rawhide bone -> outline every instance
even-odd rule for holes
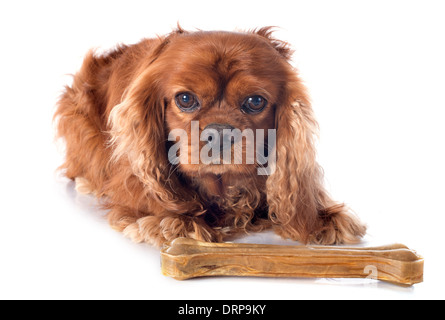
[[[209,243],[186,238],[178,238],[164,245],[161,251],[161,268],[164,275],[180,280],[198,277],[211,276],[244,276],[267,277],[297,277],[320,278],[372,278],[406,286],[410,286],[423,281],[423,272],[424,260],[414,251],[401,244],[375,247],[311,246],[294,246],[236,243]]]

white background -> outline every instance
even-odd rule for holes
[[[350,299],[410,299],[445,298],[443,237],[445,232],[444,179],[445,97],[445,7],[443,1],[340,1],[128,1],[2,1],[0,5],[0,133],[1,145],[0,168],[0,298],[79,299]],[[328,189],[337,200],[346,202],[370,227],[364,245],[401,242],[416,250],[425,257],[425,282],[409,289],[378,282],[335,280],[235,278],[208,278],[180,282],[160,275],[159,249],[135,244],[111,229],[92,198],[76,195],[72,183],[56,173],[56,167],[62,163],[63,148],[55,143],[52,119],[56,101],[64,85],[71,82],[69,75],[79,69],[84,54],[93,46],[106,50],[121,42],[131,44],[143,38],[171,32],[178,20],[185,29],[221,30],[242,30],[271,25],[280,27],[275,36],[291,43],[296,51],[293,62],[308,86],[320,125],[319,160],[325,170]],[[239,241],[280,243],[275,236],[266,233]]]

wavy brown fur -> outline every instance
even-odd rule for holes
[[[342,205],[331,200],[324,188],[322,171],[316,161],[314,143],[317,127],[307,94],[296,72],[289,63],[291,52],[287,43],[273,38],[270,27],[244,33],[214,32],[186,32],[180,28],[168,35],[154,39],[146,39],[135,45],[119,47],[103,55],[97,55],[92,51],[87,54],[81,69],[74,77],[73,84],[66,89],[58,104],[56,115],[58,135],[67,142],[66,159],[62,167],[68,177],[89,185],[78,189],[92,190],[108,210],[108,219],[111,225],[136,241],[159,245],[180,236],[190,237],[210,241],[222,241],[231,237],[272,227],[278,235],[296,240],[325,244],[355,242],[365,234],[365,226]],[[190,129],[190,120],[199,120],[203,125],[214,122],[232,123],[241,128],[277,129],[277,160],[275,172],[269,176],[257,176],[253,165],[235,165],[227,167],[209,168],[202,165],[171,165],[167,158],[167,133],[174,128]],[[252,87],[259,87],[268,95],[269,107],[260,115],[248,117],[241,113],[235,99],[235,95],[254,93]],[[202,96],[203,106],[199,114],[189,115],[180,112],[173,102],[173,93],[187,85]]]

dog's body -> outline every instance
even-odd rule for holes
[[[67,87],[60,100],[56,115],[59,136],[65,139],[67,147],[64,167],[67,177],[78,181],[78,189],[91,192],[102,199],[107,209],[110,224],[136,241],[157,244],[182,236],[211,241],[219,241],[250,231],[258,231],[272,227],[281,236],[304,242],[327,244],[357,241],[365,232],[365,227],[341,205],[331,200],[323,188],[321,170],[316,162],[313,138],[317,126],[304,88],[295,71],[288,63],[291,53],[286,43],[272,38],[268,27],[255,32],[240,33],[218,32],[186,32],[180,29],[164,37],[144,40],[132,46],[121,46],[99,57],[91,51],[87,56],[71,87]],[[172,164],[167,155],[172,143],[167,138],[172,130],[181,129],[192,135],[191,121],[199,122],[199,132],[211,127],[222,135],[222,128],[250,129],[254,132],[276,130],[276,144],[267,153],[276,152],[276,162],[270,175],[257,175],[258,164],[206,164],[192,162]],[[187,140],[184,144],[192,147],[193,142]],[[199,141],[199,149],[207,143]]]

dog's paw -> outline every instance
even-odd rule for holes
[[[147,216],[138,219],[134,222],[127,225],[122,231],[125,236],[129,238],[134,242],[139,243],[144,242],[149,243],[156,246],[160,246],[165,240],[160,231],[159,225],[161,220],[157,217],[153,216]]]
[[[156,246],[160,246],[165,242],[173,240],[180,237],[185,237],[203,241],[214,241],[219,239],[217,235],[213,229],[188,217],[165,217],[147,216],[138,219],[134,222],[127,225],[123,230],[123,234],[128,237],[133,241],[138,243],[145,242]]]
[[[311,229],[302,228],[299,224],[295,223],[279,224],[274,226],[275,233],[286,239],[290,239],[303,242],[323,245],[348,244],[358,243],[365,234],[366,232],[366,227],[355,215],[351,213],[342,205],[335,205],[325,209],[319,213],[318,219],[313,224]]]
[[[95,195],[96,193],[90,182],[86,179],[82,177],[76,177],[75,180],[75,190],[80,194],[91,194]]]
[[[216,231],[208,226],[201,220],[188,217],[167,217],[162,220],[160,226],[163,237],[169,241],[179,237],[183,237],[192,238],[197,240],[210,242],[215,241],[219,239]]]
[[[336,212],[322,218],[323,222],[322,228],[313,234],[309,242],[326,245],[333,244],[351,244],[358,243],[365,234],[366,232],[366,227],[359,219],[349,212],[342,211]]]

